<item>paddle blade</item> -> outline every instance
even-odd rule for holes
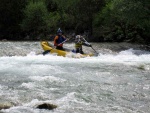
[[[90,47],[96,52],[94,53],[99,54],[92,46]]]
[[[45,51],[41,54],[45,55],[51,52],[49,51],[51,50],[47,50]]]

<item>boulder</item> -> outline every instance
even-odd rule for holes
[[[45,109],[52,110],[56,108],[57,108],[57,106],[52,104],[44,103],[39,105],[35,108],[41,109]]]
[[[0,110],[3,109],[8,109],[13,106],[11,103],[0,103]]]

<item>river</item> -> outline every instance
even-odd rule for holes
[[[150,52],[141,49],[140,46],[131,44],[123,43],[92,43],[93,47],[99,54],[99,56],[82,58],[78,58],[62,57],[49,54],[44,56],[41,54],[43,52],[39,42],[0,42],[0,104],[10,104],[13,106],[8,109],[4,109],[0,110],[0,113],[149,113],[150,111]],[[43,109],[37,109],[36,106],[43,103],[48,103],[53,104],[59,106],[52,111]],[[69,48],[73,48],[73,43],[67,43],[63,45]],[[84,52],[95,52],[90,48],[84,47]]]

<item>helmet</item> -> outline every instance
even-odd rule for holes
[[[80,39],[81,37],[82,36],[78,35],[77,34],[76,39]]]
[[[62,33],[62,30],[59,28],[57,31],[57,33]]]
[[[81,35],[76,35],[75,40],[75,41],[80,42],[82,39]]]

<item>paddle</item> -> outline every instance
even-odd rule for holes
[[[93,45],[89,46],[94,50],[96,54],[100,54],[91,46]],[[82,37],[85,42],[88,43],[83,37]]]
[[[71,36],[70,38],[69,38],[65,40],[59,44],[58,45],[58,46],[64,43],[72,38]]]
[[[99,54],[92,46],[90,47],[96,52],[94,53]]]
[[[47,50],[45,51],[41,54],[45,55],[49,53],[50,51],[51,50]]]

